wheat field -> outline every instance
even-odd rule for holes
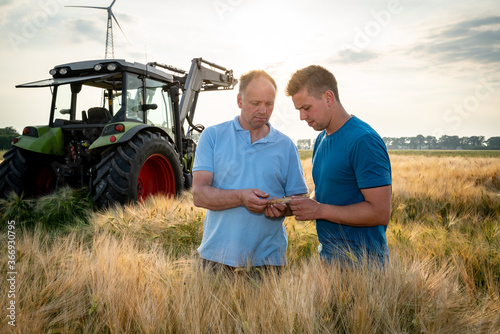
[[[80,192],[68,188],[35,201],[12,197],[1,203],[2,225],[0,262],[3,274],[8,271],[7,242],[7,223],[16,220],[15,327],[8,325],[9,283],[4,279],[0,280],[2,332],[11,333],[499,333],[500,327],[500,158],[419,156],[413,155],[391,155],[393,175],[393,207],[387,234],[392,261],[384,270],[368,267],[340,269],[334,265],[324,265],[318,260],[315,222],[297,222],[291,216],[285,220],[289,240],[288,265],[282,273],[241,270],[230,274],[209,272],[201,266],[195,250],[201,241],[204,211],[193,206],[191,192],[186,192],[177,198],[153,197],[140,204],[96,210]],[[311,158],[302,161],[308,185],[312,191]]]

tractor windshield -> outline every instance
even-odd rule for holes
[[[151,79],[144,79],[135,75],[129,74],[127,76],[126,119],[165,128],[173,134],[174,119],[172,109],[172,104],[170,96],[164,89],[165,83]]]
[[[122,85],[121,74],[116,74],[112,76],[98,77],[91,77],[90,80],[81,80],[77,81],[73,80],[55,86],[54,94],[53,109],[51,115],[51,123],[56,125],[79,124],[96,124],[109,122],[113,116],[121,106],[121,91]]]
[[[137,76],[132,74],[127,74],[127,82],[126,105],[126,120],[138,121],[142,123],[144,122],[144,118],[143,113],[142,106],[144,103],[144,87],[143,80]]]
[[[153,107],[147,111],[147,120],[149,124],[153,124],[158,126],[171,128],[174,125],[173,114],[171,110],[172,105],[170,96],[163,88],[165,84],[155,80],[147,79],[146,82],[146,104]]]

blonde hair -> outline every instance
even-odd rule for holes
[[[311,66],[298,70],[293,74],[288,83],[285,92],[287,96],[292,96],[296,94],[305,87],[309,94],[317,99],[319,99],[327,90],[331,90],[334,94],[335,98],[339,101],[339,96],[337,82],[334,75],[324,67],[317,65],[309,65]]]

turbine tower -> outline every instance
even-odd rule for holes
[[[82,6],[65,6],[68,7],[86,8],[97,9],[103,9],[107,11],[107,25],[106,38],[105,55],[105,59],[111,58],[114,58],[114,44],[113,37],[112,20],[114,20],[127,40],[128,41],[126,36],[118,22],[113,12],[112,11],[112,7],[117,0],[113,0],[111,4],[107,7]]]

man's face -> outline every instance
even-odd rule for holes
[[[270,118],[274,107],[274,103],[276,95],[276,90],[270,81],[261,77],[252,80],[247,86],[242,97],[238,94],[237,99],[238,105],[241,110],[240,123],[245,130],[252,130],[260,128],[266,124],[267,124]]]
[[[292,100],[296,109],[300,111],[300,120],[306,121],[308,125],[317,131],[321,131],[327,128],[330,123],[331,119],[331,113],[329,113],[327,109],[327,105],[324,94],[321,99],[317,99],[309,94],[306,88],[302,88],[299,92],[292,96]]]

